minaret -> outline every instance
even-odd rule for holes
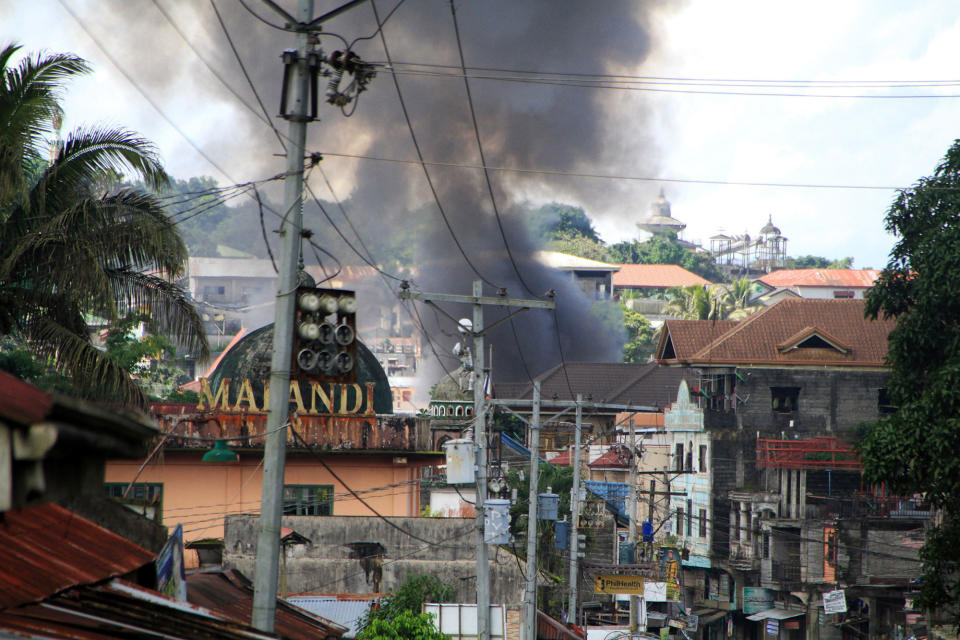
[[[640,220],[637,224],[637,227],[652,234],[668,232],[677,234],[685,228],[685,224],[671,216],[671,206],[669,202],[665,197],[663,188],[661,186],[659,196],[651,205],[651,212],[649,216]]]

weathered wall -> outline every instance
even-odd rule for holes
[[[762,434],[778,434],[782,431],[803,436],[832,433],[841,436],[852,433],[859,424],[878,419],[880,415],[878,407],[878,390],[887,385],[888,373],[877,371],[849,370],[740,368],[739,372],[747,379],[737,383],[736,394],[748,400],[739,406],[738,417],[742,429],[750,431],[760,430]],[[773,412],[771,400],[771,387],[799,387],[798,410],[790,413]]]
[[[360,516],[325,517],[295,516],[284,517],[282,524],[311,540],[311,545],[287,555],[286,570],[288,591],[294,593],[358,593],[389,592],[397,588],[409,577],[428,574],[456,588],[456,601],[476,602],[475,523],[474,519],[395,517],[388,520],[417,538],[397,529],[380,518]],[[258,519],[250,516],[228,516],[225,531],[224,567],[238,569],[252,579],[256,552]],[[491,603],[515,603],[522,599],[524,582],[520,563],[495,547],[490,547]],[[377,543],[383,547],[382,558],[363,558],[348,544],[361,543]]]

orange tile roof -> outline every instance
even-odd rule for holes
[[[869,288],[880,274],[880,270],[870,269],[795,269],[791,270],[778,270],[760,277],[756,280],[775,288],[801,286],[810,287],[834,287]]]
[[[656,288],[711,284],[709,281],[689,271],[678,265],[668,264],[621,264],[619,271],[613,274],[613,287]]]
[[[617,450],[611,449],[587,465],[591,468],[621,468],[625,469],[629,468],[626,456]]]
[[[884,366],[887,353],[887,336],[896,324],[893,320],[870,320],[864,317],[865,302],[861,300],[789,299],[757,312],[688,356],[677,357],[691,364],[731,364],[736,365],[769,364],[808,365],[813,363],[840,366]],[[796,341],[818,332],[828,341],[836,343],[847,352],[828,348],[820,349],[784,349],[792,340]],[[673,348],[678,348],[676,335]]]

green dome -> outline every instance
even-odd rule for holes
[[[459,381],[460,377],[463,373],[462,366],[452,372],[444,374],[431,391],[431,402],[456,402],[473,403],[473,391],[461,391]]]
[[[211,388],[217,389],[225,377],[237,381],[249,379],[256,397],[263,397],[263,381],[269,379],[272,356],[273,324],[271,323],[252,332],[245,336],[226,352],[209,380]],[[357,381],[362,387],[368,382],[374,383],[374,413],[384,415],[393,413],[392,394],[386,374],[377,359],[361,341],[357,340],[358,371]],[[308,386],[301,381],[301,392],[305,398],[310,396]]]

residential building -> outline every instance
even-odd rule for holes
[[[535,259],[548,267],[566,273],[572,282],[577,284],[589,300],[606,300],[611,298],[613,289],[613,275],[619,270],[620,266],[553,251],[539,251],[535,253]]]
[[[754,280],[755,296],[768,306],[782,298],[782,292],[787,292],[802,298],[823,299],[863,299],[879,275],[880,270],[870,269],[782,269],[760,276]]]
[[[655,356],[661,365],[681,368],[692,374],[689,407],[681,392],[677,402],[685,416],[679,425],[667,409],[664,428],[676,435],[674,469],[684,472],[685,481],[671,483],[671,489],[681,485],[703,525],[689,519],[691,507],[685,508],[682,532],[690,555],[685,563],[695,605],[701,585],[706,600],[714,567],[727,574],[744,599],[737,602],[734,620],[762,625],[772,619],[786,637],[841,638],[843,624],[872,637],[892,632],[894,626],[907,624],[902,605],[918,568],[914,547],[905,544],[898,558],[889,558],[878,546],[920,537],[931,514],[918,500],[882,496],[877,489],[862,486],[859,462],[851,447],[857,428],[893,410],[886,399],[887,335],[894,325],[893,321],[865,319],[862,299],[787,299],[735,323],[667,320]],[[840,622],[823,615],[824,593],[844,588],[848,603],[864,602],[862,623],[852,614]],[[745,590],[767,589],[766,609],[748,610]],[[699,564],[710,564],[702,581],[693,568]],[[876,506],[872,515],[854,507],[868,503]],[[706,470],[700,471],[700,448],[705,446]],[[700,546],[699,531],[706,533],[707,547]],[[698,506],[706,493],[710,504]],[[706,549],[707,563],[699,558]]]

